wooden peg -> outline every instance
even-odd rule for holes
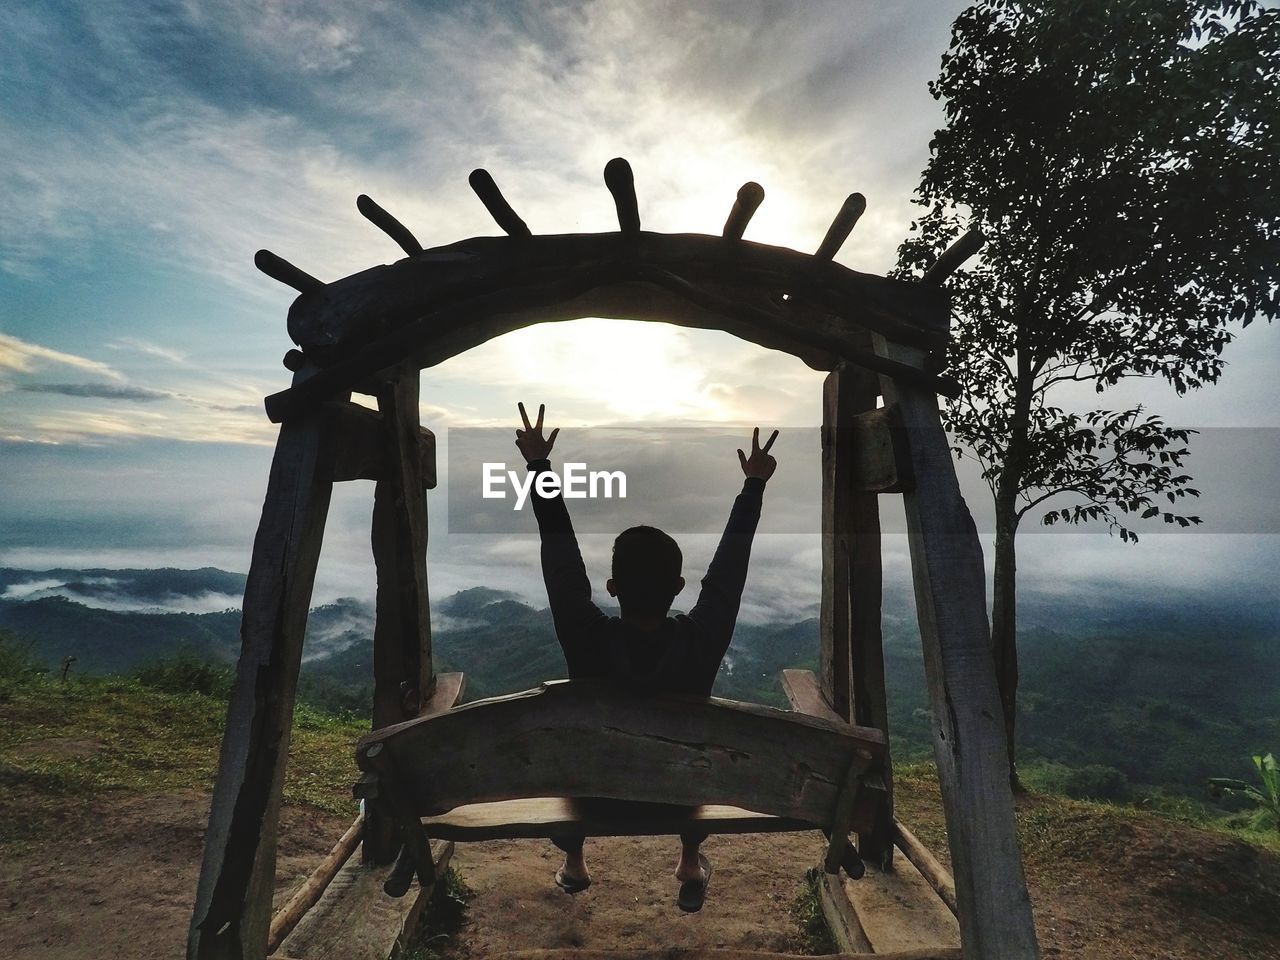
[[[423,247],[410,231],[391,214],[365,194],[360,194],[357,199],[357,207],[360,213],[390,237],[407,255],[412,256],[423,252]]]
[[[848,196],[834,219],[814,256],[821,260],[832,260],[843,244],[866,209],[866,199],[861,193],[855,192]]]
[[[747,182],[738,190],[736,198],[722,232],[724,239],[736,240],[741,239],[748,224],[765,197],[764,187],[754,182]]]
[[[640,231],[640,221],[632,168],[626,159],[618,157],[609,161],[604,168],[604,180],[614,199],[621,232],[625,234],[634,234]]]
[[[254,263],[259,270],[268,276],[296,290],[300,293],[317,292],[324,288],[324,283],[268,250],[262,249],[255,254]]]
[[[926,271],[922,279],[923,283],[935,286],[939,286],[957,269],[984,245],[986,238],[979,228],[973,227],[950,245]]]
[[[528,237],[532,235],[527,225],[515,212],[504,197],[490,174],[482,168],[478,168],[469,175],[469,184],[499,226],[511,237]]]
[[[284,356],[282,361],[285,368],[291,372],[296,372],[302,368],[306,362],[306,358],[302,351],[291,349]]]

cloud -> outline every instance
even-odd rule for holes
[[[187,355],[183,352],[152,342],[134,337],[123,337],[107,345],[113,350],[127,350],[168,361],[173,364],[183,364],[187,362]]]
[[[67,366],[104,376],[117,381],[124,381],[123,375],[105,363],[80,356],[56,350],[23,340],[11,335],[0,333],[0,370],[25,373],[50,364]]]
[[[57,394],[74,397],[94,398],[143,402],[151,402],[173,398],[171,393],[135,386],[104,384],[50,383],[32,383],[20,385],[17,389],[25,392]]]

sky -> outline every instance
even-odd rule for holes
[[[16,2],[0,8],[0,566],[30,567],[247,566],[276,431],[263,414],[261,397],[287,386],[285,313],[295,294],[253,269],[253,252],[267,247],[325,281],[399,258],[399,250],[356,212],[355,196],[367,192],[431,246],[499,232],[465,182],[473,167],[487,167],[534,233],[616,230],[602,168],[615,155],[631,161],[645,230],[718,233],[740,184],[754,179],[767,191],[746,238],[812,251],[847,194],[862,191],[869,208],[837,259],[862,272],[887,272],[913,219],[912,195],[943,112],[927,91],[962,2],[574,2],[556,3]],[[442,487],[430,495],[432,594],[484,584],[542,598],[533,522],[485,535],[448,530],[448,430],[516,427],[515,401],[545,402],[566,447],[615,457],[610,469],[649,461],[650,483],[632,493],[634,513],[677,517],[691,582],[701,573],[738,482],[733,439],[759,423],[790,435],[763,522],[745,617],[807,616],[816,604],[821,555],[816,531],[821,375],[793,358],[719,333],[623,321],[580,320],[517,331],[423,372],[422,421],[440,436]],[[1280,330],[1259,322],[1228,348],[1223,382],[1184,399],[1149,381],[1121,386],[1108,403],[1144,403],[1171,423],[1206,430],[1192,459],[1208,533],[1145,536],[1136,548],[1098,531],[1024,537],[1019,571],[1032,589],[1084,589],[1090,582],[1131,583],[1136,590],[1268,590],[1280,521],[1270,495],[1280,463]],[[317,585],[317,600],[373,593],[368,537],[371,484],[358,482],[337,489]],[[725,439],[684,463],[679,486],[658,463],[652,430],[704,429]],[[598,584],[607,576],[608,534],[584,535],[583,549]],[[907,576],[903,538],[886,537],[887,577]],[[961,465],[966,494],[984,530],[985,488]],[[604,428],[637,429],[635,442],[589,449]],[[886,528],[900,529],[901,504],[885,497]],[[1065,394],[1063,406],[1089,404],[1093,397]]]

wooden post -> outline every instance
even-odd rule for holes
[[[843,364],[825,377],[823,390],[821,536],[822,564],[820,622],[820,687],[824,697],[837,714],[847,721],[852,721],[850,646],[850,541],[852,525],[852,418],[854,410],[853,372]]]
[[[427,517],[419,439],[420,372],[414,369],[396,378],[378,395],[386,462],[383,478],[376,482],[372,526],[372,547],[377,573],[376,617],[374,641],[374,667],[375,683],[372,725],[374,730],[413,718],[432,693],[433,675],[426,565]],[[401,842],[392,820],[370,809],[362,855],[365,863],[389,863],[394,861]]]
[[[889,732],[881,628],[882,573],[878,495],[862,486],[857,460],[859,432],[853,428],[855,416],[875,410],[879,391],[875,375],[849,364],[842,364],[829,374],[824,384],[823,471],[823,595],[821,621],[822,690],[834,709],[851,722]],[[892,764],[886,759],[884,777],[886,802],[872,830],[859,835],[859,852],[864,860],[888,870],[893,856]]]
[[[247,581],[241,630],[242,647],[222,745],[187,952],[188,960],[260,960],[265,956],[274,887],[276,832],[304,632],[332,487],[333,446],[320,409],[289,420],[281,427]],[[295,376],[295,384],[313,371],[306,367]]]
[[[932,733],[945,814],[964,956],[986,960],[1027,960],[1040,956],[1018,843],[1001,710],[989,642],[983,557],[974,522],[961,493],[934,393],[884,376],[881,383],[886,403],[896,403],[906,437],[915,486],[904,494],[916,602],[932,713]],[[888,356],[896,348],[876,336],[876,351]]]

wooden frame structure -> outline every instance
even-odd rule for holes
[[[890,871],[897,846],[956,912],[965,958],[1033,958],[1038,951],[1016,835],[1000,707],[989,645],[981,546],[959,487],[938,411],[937,394],[954,395],[955,383],[944,376],[950,310],[942,283],[983,241],[971,233],[949,248],[918,283],[857,273],[832,260],[866,207],[861,194],[850,195],[813,256],[742,239],[765,192],[754,182],[741,187],[720,236],[642,232],[631,166],[617,158],[604,168],[621,229],[596,235],[533,235],[483,169],[471,174],[470,184],[505,234],[424,250],[408,229],[365,195],[359,210],[398,244],[406,258],[325,284],[265,250],[255,260],[261,270],[300,292],[289,311],[291,387],[266,399],[267,415],[281,426],[244,598],[242,647],[219,763],[188,947],[189,960],[261,960],[278,947],[339,871],[369,870],[398,860],[392,878],[416,871],[425,896],[455,837],[551,835],[566,814],[557,807],[525,808],[520,824],[446,813],[451,804],[525,796],[541,781],[450,793],[433,769],[406,780],[394,759],[435,730],[467,731],[469,724],[517,707],[456,708],[463,677],[433,672],[426,566],[427,518],[424,491],[435,486],[434,436],[419,424],[419,371],[494,337],[533,323],[593,316],[649,320],[722,330],[795,356],[828,374],[823,394],[821,676],[788,670],[782,679],[798,720],[814,744],[859,741],[867,760],[849,763],[836,814],[818,814],[783,792],[763,792],[753,807],[736,787],[719,797],[671,796],[651,778],[630,778],[633,798],[654,801],[739,803],[717,822],[732,829],[829,828],[828,871],[839,868],[848,829],[857,828],[861,859]],[[276,831],[306,619],[333,482],[358,478],[375,480],[372,542],[378,577],[373,732],[359,747],[365,813],[273,921]],[[893,816],[880,620],[879,493],[904,495],[915,592],[954,881]],[[558,716],[589,741],[593,734],[584,702],[618,715],[604,698],[544,691],[542,704],[577,704]],[[698,715],[750,739],[761,708],[706,703]],[[352,391],[376,397],[377,412],[349,402]],[[363,867],[346,863],[361,838]]]

